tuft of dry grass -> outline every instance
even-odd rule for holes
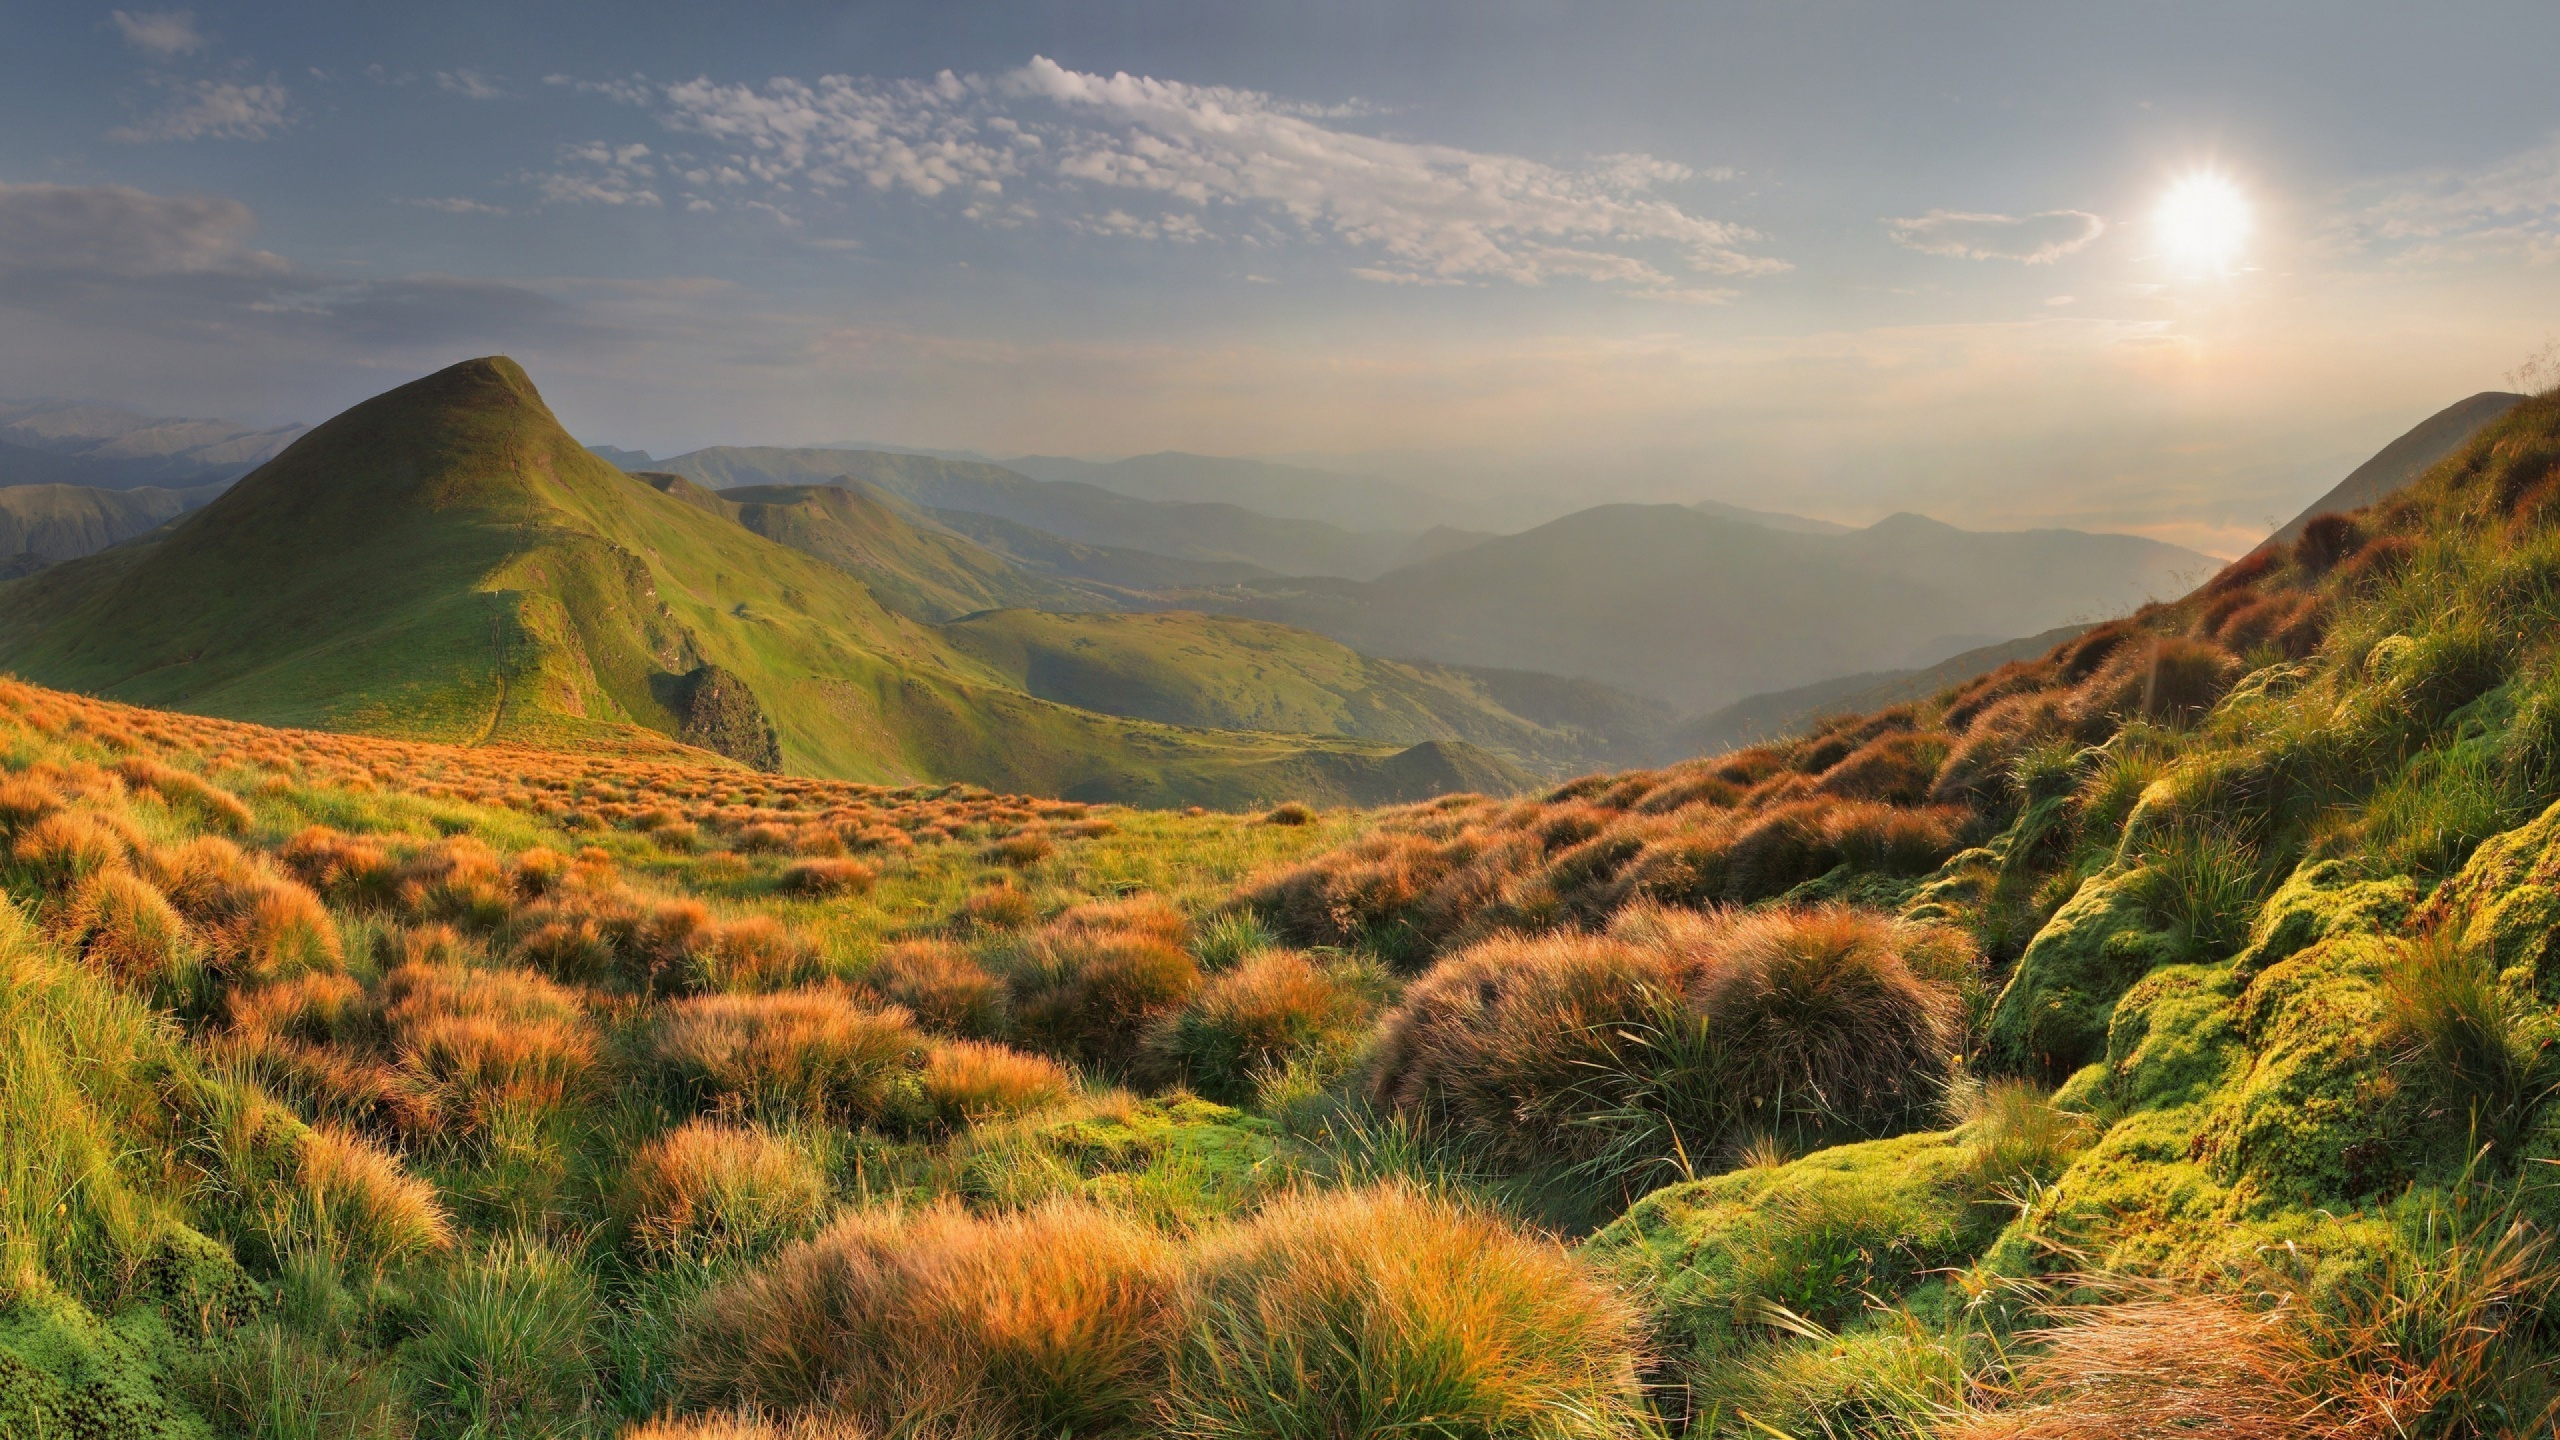
[[[761,1270],[711,1291],[693,1309],[678,1353],[681,1372],[702,1398],[778,1408],[825,1406],[881,1428],[954,1420],[980,1433],[1113,1433],[1140,1420],[1163,1385],[1182,1295],[1176,1258],[1165,1239],[1131,1221],[1086,1206],[1056,1204],[981,1219],[950,1205],[912,1213],[870,1209],[849,1214],[815,1239],[787,1249]]]
[[[863,978],[864,984],[888,1003],[906,1008],[924,1028],[939,1034],[968,1038],[988,1038],[1000,1032],[1005,1022],[1006,994],[1004,984],[962,947],[945,940],[904,941],[887,947]]]
[[[697,1120],[651,1141],[631,1157],[616,1207],[635,1249],[649,1259],[703,1257],[803,1235],[822,1219],[830,1196],[825,1175],[804,1150],[766,1130]]]
[[[1210,980],[1186,1005],[1161,1019],[1145,1039],[1149,1068],[1189,1086],[1206,1098],[1232,1104],[1250,1099],[1261,1076],[1286,1064],[1293,1055],[1323,1046],[1344,1047],[1365,1017],[1361,997],[1294,950],[1265,950],[1249,956]]]
[[[1012,955],[1013,1015],[1016,1033],[1034,1048],[1119,1072],[1135,1061],[1148,1028],[1186,1002],[1202,983],[1196,960],[1160,929],[1146,928],[1153,911],[1081,906],[1027,939]],[[1129,929],[1110,922],[1132,921]]]
[[[171,981],[189,963],[189,939],[184,920],[154,885],[119,866],[94,873],[73,888],[52,928],[85,962],[123,986],[148,993]]]
[[[659,1014],[655,1039],[656,1056],[677,1078],[716,1103],[758,1112],[851,1124],[913,1122],[920,1103],[917,1080],[928,1044],[902,1008],[868,1008],[846,989],[820,988],[761,995],[705,995],[679,1000]]]
[[[432,1185],[408,1173],[396,1157],[349,1131],[325,1126],[304,1132],[298,1144],[300,1197],[324,1246],[339,1258],[373,1266],[386,1265],[451,1248],[453,1231]]]
[[[1618,1436],[1640,1427],[1640,1317],[1560,1245],[1513,1229],[1490,1217],[1403,1188],[1293,1195],[1208,1246],[1198,1265],[1193,1317],[1164,1406],[1164,1431],[1187,1440],[1234,1440],[1265,1436],[1536,1436],[1564,1440]]]
[[[1032,1110],[1059,1103],[1075,1093],[1074,1075],[1050,1059],[984,1041],[964,1040],[935,1045],[928,1058],[921,1079],[925,1099],[945,1124],[960,1125],[995,1116]]]
[[[866,893],[878,879],[878,869],[860,861],[847,858],[816,856],[795,861],[782,872],[780,887],[790,893],[815,897],[834,897]]]

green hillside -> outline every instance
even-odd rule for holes
[[[1377,660],[1309,632],[1263,622],[1182,611],[1136,614],[1062,614],[1003,609],[944,626],[945,637],[1030,694],[1089,710],[1200,727],[1340,736],[1399,744],[1459,739],[1510,756],[1533,770],[1557,776],[1645,757],[1653,732],[1537,722],[1507,709],[1480,678],[1448,667]],[[1608,701],[1634,698],[1606,696],[1584,708],[1609,713]],[[1606,690],[1588,682],[1559,681],[1562,686],[1588,691]]]
[[[1009,605],[1072,610],[1115,607],[1101,591],[1084,589],[1024,570],[963,536],[948,532],[911,507],[866,484],[744,487],[717,493],[669,473],[641,472],[636,477],[665,493],[731,519],[755,533],[855,574],[882,604],[903,616],[932,623]]]
[[[0,487],[0,579],[24,575],[63,561],[90,554],[139,535],[211,499],[221,489],[218,485],[179,490],[155,487],[111,489],[69,484],[26,484]]]
[[[633,479],[586,452],[559,427],[520,368],[503,358],[467,362],[364,403],[318,428],[165,537],[78,560],[0,590],[0,664],[45,684],[262,722],[467,742],[626,743],[638,731],[711,743],[734,756],[812,774],[882,780],[963,779],[1027,792],[1243,806],[1295,795],[1324,802],[1405,795],[1407,780],[1388,775],[1393,746],[1191,731],[1090,714],[1025,696],[833,565],[769,541],[727,517]]]

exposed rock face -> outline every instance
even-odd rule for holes
[[[739,676],[707,661],[686,675],[676,708],[683,721],[678,738],[688,743],[698,745],[767,772],[778,772],[782,766],[778,736],[754,695]]]

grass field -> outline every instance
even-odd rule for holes
[[[2553,1040],[2560,1035],[2560,680],[2560,399],[2525,403],[2402,496],[2237,564],[2198,592],[1926,700],[1714,760],[1581,778],[1528,797],[1193,814],[760,773],[677,749],[622,754],[288,731],[0,684],[0,1433],[136,1436],[1705,1436],[2539,1436],[2555,1417]]]

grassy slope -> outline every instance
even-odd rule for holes
[[[1189,612],[1067,615],[1005,609],[946,625],[944,636],[1031,694],[1088,709],[1192,726],[1343,736],[1406,745],[1434,739],[1463,740],[1503,753],[1536,770],[1557,776],[1641,753],[1644,738],[1539,724],[1506,709],[1479,677],[1445,667],[1377,660],[1307,631],[1263,622]]]
[[[0,663],[53,684],[239,718],[452,740],[605,741],[636,725],[673,734],[666,682],[707,660],[745,677],[781,736],[787,765],[809,773],[867,778],[957,777],[1046,793],[1244,806],[1299,794],[1324,802],[1404,795],[1404,782],[1382,778],[1391,747],[1208,734],[1087,714],[1008,691],[985,668],[883,606],[852,575],[630,478],[585,452],[560,428],[512,361],[472,361],[370,401],[328,423],[163,540],[87,558],[28,579],[0,599]]]

